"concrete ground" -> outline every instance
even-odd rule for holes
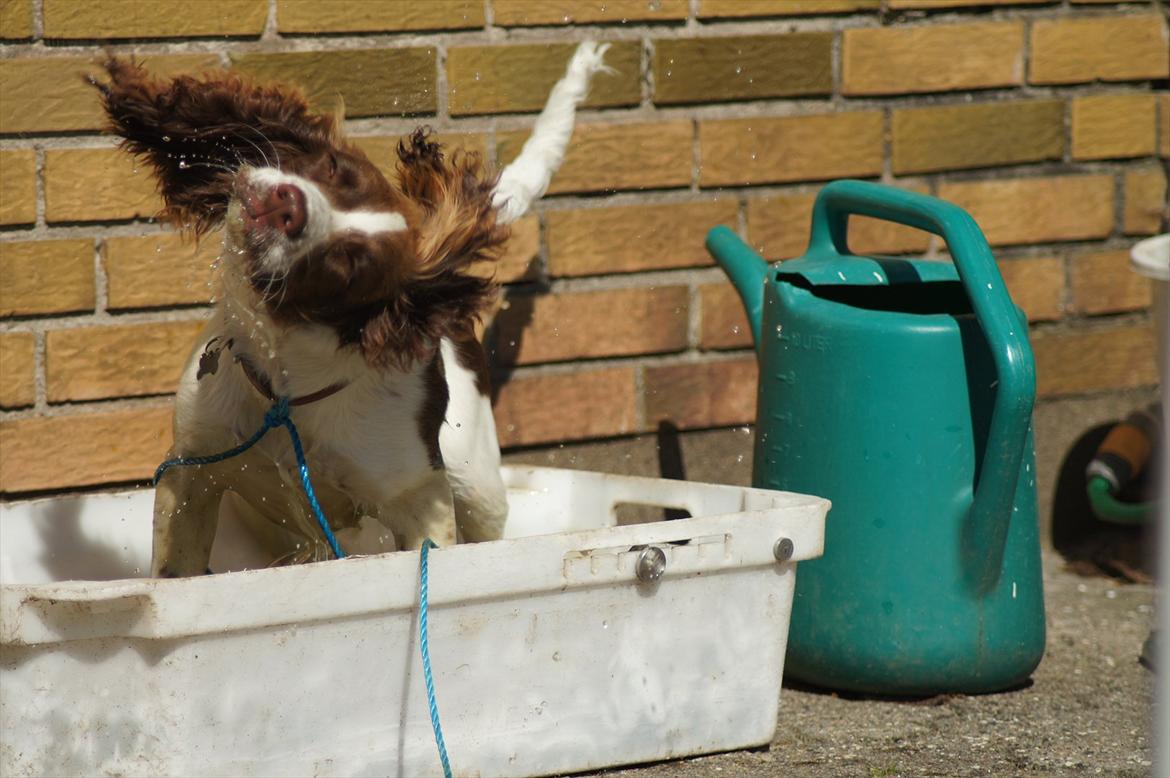
[[[843,776],[1063,776],[1070,775],[1149,776],[1151,767],[1151,715],[1154,675],[1137,661],[1153,622],[1154,586],[1074,573],[1051,545],[1053,521],[1061,522],[1055,493],[1064,464],[1079,437],[1094,426],[1114,421],[1155,398],[1151,391],[1138,391],[1098,397],[1053,401],[1038,406],[1034,417],[1048,630],[1046,654],[1028,687],[994,695],[940,697],[915,701],[851,698],[805,688],[787,687],[782,690],[778,729],[769,749],[721,754],[590,774],[594,778],[709,778],[733,775],[802,777]],[[749,483],[752,435],[746,428],[639,438],[510,454],[508,461],[646,475],[681,475],[692,480],[744,484]]]

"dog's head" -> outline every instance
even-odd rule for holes
[[[405,364],[427,355],[441,335],[466,332],[494,292],[492,283],[469,269],[477,261],[490,258],[508,236],[491,203],[493,186],[474,155],[445,156],[421,129],[398,146],[398,180],[391,184],[358,148],[345,140],[338,117],[312,112],[301,92],[290,88],[257,86],[234,74],[156,80],[133,62],[111,57],[104,63],[108,81],[90,80],[100,91],[112,132],[123,138],[123,147],[147,161],[155,172],[165,204],[164,217],[197,234],[225,224],[227,268],[250,284],[255,302],[279,323],[311,322],[335,327],[343,344],[355,344],[372,364]]]

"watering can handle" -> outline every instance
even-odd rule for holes
[[[959,207],[933,197],[869,182],[842,180],[827,184],[817,197],[813,212],[809,256],[848,255],[847,238],[848,216],[856,214],[904,224],[939,235],[945,241],[992,353],[998,381],[986,448],[967,526],[970,547],[985,555],[976,576],[981,587],[993,585],[999,573],[1035,396],[1035,368],[1026,326],[1012,302],[985,238],[972,217]]]

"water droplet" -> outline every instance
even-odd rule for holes
[[[603,620],[602,625],[602,629],[604,630],[608,629],[608,622],[607,620]]]

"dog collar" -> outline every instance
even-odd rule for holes
[[[270,402],[275,402],[279,399],[274,392],[270,381],[267,377],[257,371],[247,358],[237,354],[236,359],[252,386]],[[348,381],[339,381],[313,393],[289,399],[288,406],[297,406],[306,405],[326,398],[340,391],[348,385]]]

